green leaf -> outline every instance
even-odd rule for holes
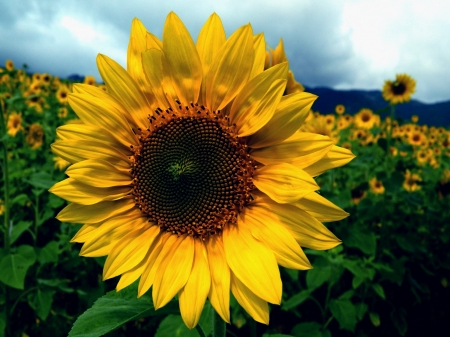
[[[191,330],[187,328],[180,315],[168,315],[160,324],[154,337],[164,337],[168,336],[179,337],[198,337],[199,335],[196,329]]]
[[[313,269],[308,270],[306,276],[306,282],[309,289],[313,290],[319,287],[324,283],[329,280],[329,279],[331,275],[331,269],[329,266],[323,267],[314,266]]]
[[[198,324],[200,325],[207,336],[212,333],[213,327],[213,321],[211,315],[212,311],[212,307],[209,301],[206,301]]]
[[[287,300],[283,302],[282,306],[282,310],[286,310],[287,311],[298,306],[299,305],[309,298],[311,291],[309,290],[302,290],[302,291],[296,294]]]
[[[354,294],[354,290],[349,290],[345,292],[341,295],[340,295],[338,299],[349,300]]]
[[[36,255],[35,251],[33,247],[29,245],[22,245],[18,247],[17,252],[18,253],[29,261],[30,265],[34,264],[36,261]]]
[[[133,284],[119,292],[113,290],[97,300],[92,307],[79,316],[69,333],[69,337],[97,337],[102,336],[118,328],[127,322],[144,317],[179,312],[177,301],[173,300],[155,312],[150,294],[147,294],[138,299],[137,296],[137,281]]]
[[[295,325],[291,332],[292,336],[305,337],[322,337],[322,334],[320,330],[322,325],[316,322],[305,322]]]
[[[11,206],[15,204],[19,204],[20,206],[24,206],[27,201],[29,200],[27,194],[20,194],[13,198],[11,202]]]
[[[28,269],[34,262],[26,258],[19,254],[9,254],[2,258],[0,262],[0,270],[2,271],[0,274],[0,281],[9,286],[18,289],[23,290],[26,273]]]
[[[359,276],[354,276],[352,281],[352,285],[353,289],[357,289],[365,280],[367,278]]]
[[[0,315],[0,337],[5,337],[5,334],[6,322],[4,318],[5,317],[1,317],[4,315]]]
[[[36,172],[31,175],[30,179],[26,180],[29,184],[31,184],[33,187],[42,189],[47,190],[57,182],[52,179],[52,178],[50,174],[46,172]]]
[[[374,233],[364,233],[360,230],[355,229],[350,232],[348,237],[345,241],[345,245],[349,247],[357,248],[366,254],[371,255],[375,254],[376,248],[376,238]]]
[[[10,239],[10,244],[12,245],[20,236],[24,232],[34,223],[31,221],[19,221],[18,223],[14,225],[12,231]]]
[[[373,312],[369,312],[369,316],[372,323],[375,327],[376,327],[380,326],[381,322],[380,321],[379,315],[378,314]]]
[[[364,316],[368,309],[368,305],[365,303],[361,302],[356,304],[355,303],[355,308],[357,317],[360,322],[364,317]]]
[[[331,312],[338,322],[339,322],[340,328],[354,332],[354,329],[357,322],[356,317],[356,310],[354,305],[348,300],[337,300],[330,300],[330,308]]]
[[[60,252],[59,245],[59,243],[55,241],[50,241],[46,246],[39,250],[38,255],[38,260],[41,264],[50,263],[56,263],[58,260],[58,256]]]
[[[42,290],[38,289],[36,293],[32,294],[32,295],[29,301],[30,306],[34,309],[36,313],[42,320],[46,320],[50,311],[52,302],[53,300],[53,296],[55,292],[54,290],[46,289]]]
[[[379,284],[373,284],[372,287],[375,292],[383,299],[385,299],[385,295],[383,287]]]
[[[270,334],[266,333],[261,337],[295,337],[295,336],[283,334]]]

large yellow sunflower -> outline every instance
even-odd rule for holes
[[[396,81],[386,80],[382,90],[382,94],[384,99],[392,104],[404,103],[410,101],[412,95],[415,91],[416,82],[413,78],[406,74],[396,74]]]
[[[69,178],[53,186],[50,191],[72,203],[57,215],[60,221],[85,224],[71,241],[84,243],[80,255],[93,257],[107,255],[103,276],[105,280],[120,275],[117,291],[139,279],[138,297],[151,288],[155,309],[162,307],[178,294],[181,316],[190,329],[197,324],[207,297],[220,317],[230,322],[229,302],[230,290],[244,309],[256,320],[267,324],[269,320],[268,302],[280,304],[282,288],[278,265],[301,270],[312,268],[301,248],[329,249],[341,243],[321,222],[340,220],[349,215],[315,192],[320,188],[312,178],[331,168],[343,165],[354,157],[351,151],[335,146],[329,137],[298,131],[317,96],[300,91],[283,97],[288,79],[288,65],[284,62],[264,70],[266,43],[262,34],[254,35],[250,25],[242,26],[227,39],[219,17],[214,13],[202,27],[196,45],[181,20],[173,13],[169,13],[164,28],[162,41],[152,34],[136,18],[132,24],[126,70],[107,56],[99,55],[96,63],[109,92],[93,86],[78,84],[69,96],[69,103],[83,123],[61,126],[57,131],[59,139],[52,146],[54,153],[72,164],[66,171]]]

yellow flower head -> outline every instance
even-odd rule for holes
[[[283,97],[287,86],[288,66],[285,61],[264,70],[266,45],[262,34],[254,35],[250,25],[242,26],[227,39],[220,18],[212,14],[201,30],[196,45],[178,15],[171,13],[167,17],[161,39],[150,33],[138,19],[133,20],[126,70],[107,56],[99,55],[96,62],[108,92],[91,85],[76,84],[68,102],[83,123],[64,125],[56,130],[60,140],[51,145],[54,153],[72,164],[66,171],[69,178],[52,186],[51,192],[71,202],[57,216],[60,221],[85,224],[71,241],[84,243],[81,256],[107,256],[102,277],[108,279],[121,275],[116,290],[123,289],[139,278],[138,297],[151,288],[155,309],[162,307],[177,295],[183,320],[190,329],[197,324],[207,297],[220,317],[230,322],[230,290],[244,309],[256,320],[267,324],[269,320],[268,302],[277,304],[281,302],[282,287],[278,266],[308,270],[311,266],[301,248],[329,249],[341,243],[321,222],[336,221],[349,215],[315,192],[319,188],[313,178],[328,169],[343,165],[354,157],[350,151],[336,146],[329,137],[298,131],[317,96],[301,91]]]
[[[56,93],[56,97],[61,104],[66,104],[68,99],[68,94],[70,93],[69,88],[65,85],[60,85],[58,90]]]
[[[2,199],[0,199],[0,215],[3,215],[5,207],[4,208],[4,203]]]
[[[419,146],[425,143],[427,139],[426,138],[426,137],[422,132],[418,131],[413,131],[407,134],[409,144],[413,145],[414,146]]]
[[[30,125],[29,129],[27,133],[26,140],[27,144],[30,145],[33,150],[37,149],[41,147],[43,143],[44,133],[43,129],[40,124],[35,123],[31,125]]]
[[[86,76],[84,79],[83,83],[86,84],[91,85],[95,85],[96,83],[95,77],[93,76]]]
[[[68,110],[67,107],[60,107],[58,110],[58,117],[62,119],[66,118],[68,114]]]
[[[385,189],[381,181],[377,180],[376,177],[373,177],[369,182],[370,190],[375,194],[383,194],[385,191]]]
[[[415,91],[416,82],[413,78],[406,74],[396,74],[396,80],[394,81],[387,80],[384,85],[382,90],[382,94],[384,99],[392,104],[404,103],[410,101],[412,95]]]
[[[17,133],[21,130],[22,130],[22,114],[20,113],[12,112],[8,117],[7,127],[8,131],[7,132],[11,137],[15,137]]]
[[[421,186],[417,183],[423,180],[421,178],[417,173],[412,173],[408,170],[407,169],[404,175],[405,179],[403,185],[404,189],[408,191],[408,192],[412,192],[417,191],[421,189]]]
[[[417,123],[419,121],[419,117],[417,115],[413,115],[411,118],[411,120],[413,123]]]
[[[15,68],[13,61],[9,60],[8,59],[5,63],[5,68],[9,71],[10,71],[14,70],[14,66]]]
[[[354,117],[354,122],[357,127],[365,129],[370,129],[375,126],[379,126],[380,124],[380,120],[379,115],[375,115],[371,109],[368,109],[364,108],[359,111]]]
[[[345,106],[341,104],[337,104],[339,105],[336,105],[335,110],[336,114],[341,115],[343,115],[345,111]]]

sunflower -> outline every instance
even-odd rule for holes
[[[84,84],[74,84],[74,93],[69,95],[69,103],[82,122],[57,128],[58,140],[52,145],[53,153],[72,163],[66,172],[69,178],[52,186],[51,192],[71,202],[56,216],[60,221],[85,224],[71,241],[84,243],[80,255],[94,257],[107,255],[103,275],[107,279],[121,275],[116,290],[121,290],[140,278],[137,295],[141,296],[151,288],[155,309],[165,306],[177,293],[183,321],[191,329],[197,324],[207,298],[224,321],[230,322],[229,301],[231,291],[242,307],[257,321],[268,324],[269,318],[268,302],[277,304],[281,302],[282,288],[278,265],[301,270],[312,268],[300,246],[315,249],[329,249],[341,243],[321,222],[344,219],[348,214],[315,192],[319,189],[313,178],[331,168],[346,164],[354,157],[351,151],[335,146],[329,137],[298,131],[316,98],[313,94],[299,92],[284,96],[288,73],[287,63],[283,62],[264,70],[266,42],[261,34],[253,35],[251,25],[242,26],[227,39],[220,18],[213,13],[201,30],[196,45],[181,20],[172,12],[167,17],[161,40],[147,31],[137,18],[132,23],[126,70],[107,56],[99,55],[97,59],[98,69],[109,92]]]
[[[369,181],[370,190],[375,194],[383,194],[385,191],[385,189],[381,181],[377,180],[377,179],[378,178],[374,177]]]
[[[67,107],[60,107],[58,110],[58,117],[62,119],[66,118],[68,115],[68,111]]]
[[[64,84],[60,86],[59,87],[56,93],[56,97],[61,104],[66,104],[68,99],[68,96],[70,92],[69,88],[65,85]]]
[[[337,104],[339,105],[336,105],[335,110],[336,114],[341,115],[343,115],[345,111],[345,106],[341,104]]]
[[[0,215],[3,215],[5,209],[3,200],[1,198],[0,200]]]
[[[43,143],[44,133],[42,126],[37,123],[33,123],[32,126],[31,124],[27,133],[26,140],[27,144],[30,145],[33,150],[37,149],[41,147]]]
[[[427,140],[425,135],[422,132],[412,131],[407,134],[407,139],[410,145],[417,146],[423,145],[426,140]]]
[[[384,85],[382,90],[382,94],[384,99],[392,104],[404,103],[410,101],[412,95],[415,91],[416,82],[413,78],[406,74],[396,74],[396,80],[394,81],[387,80]]]
[[[408,192],[412,192],[417,191],[421,189],[421,186],[417,183],[423,180],[421,178],[418,174],[414,173],[411,173],[408,169],[404,174],[405,179],[403,185],[404,189],[408,191]]]
[[[95,85],[96,83],[95,77],[93,76],[86,76],[84,79],[83,83],[86,84],[91,85]]]
[[[5,65],[6,70],[10,71],[14,70],[15,67],[13,61],[11,60],[6,60]]]
[[[20,113],[12,112],[8,117],[7,127],[8,131],[7,132],[11,137],[15,137],[17,133],[21,130],[22,130],[22,114]]]
[[[417,123],[419,121],[419,117],[417,115],[413,115],[411,118],[412,123]]]
[[[363,108],[354,116],[354,122],[357,127],[365,129],[370,129],[375,126],[379,126],[380,124],[380,119],[379,115],[375,115],[371,109]]]

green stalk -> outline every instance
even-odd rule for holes
[[[211,310],[213,311],[213,327],[212,336],[215,337],[225,337],[226,335],[226,323],[216,311],[215,311],[213,307]]]
[[[9,194],[10,196],[9,180],[9,176],[8,157],[6,145],[4,141],[2,143],[3,178],[4,184],[4,214],[3,212],[4,220],[4,248],[7,255],[10,253],[10,233],[11,235],[10,226],[10,201]],[[6,124],[4,116],[3,102],[0,99],[0,126],[2,130],[1,137],[6,136]],[[6,286],[4,287],[5,293],[5,303],[6,327],[5,329],[8,333],[9,312],[9,300],[8,287]]]
[[[393,123],[395,119],[396,111],[396,105],[391,105],[390,123],[390,127],[387,131],[387,170],[389,177],[391,174],[391,170],[390,166],[391,162],[391,158],[392,156],[390,151],[392,139],[392,135]]]

